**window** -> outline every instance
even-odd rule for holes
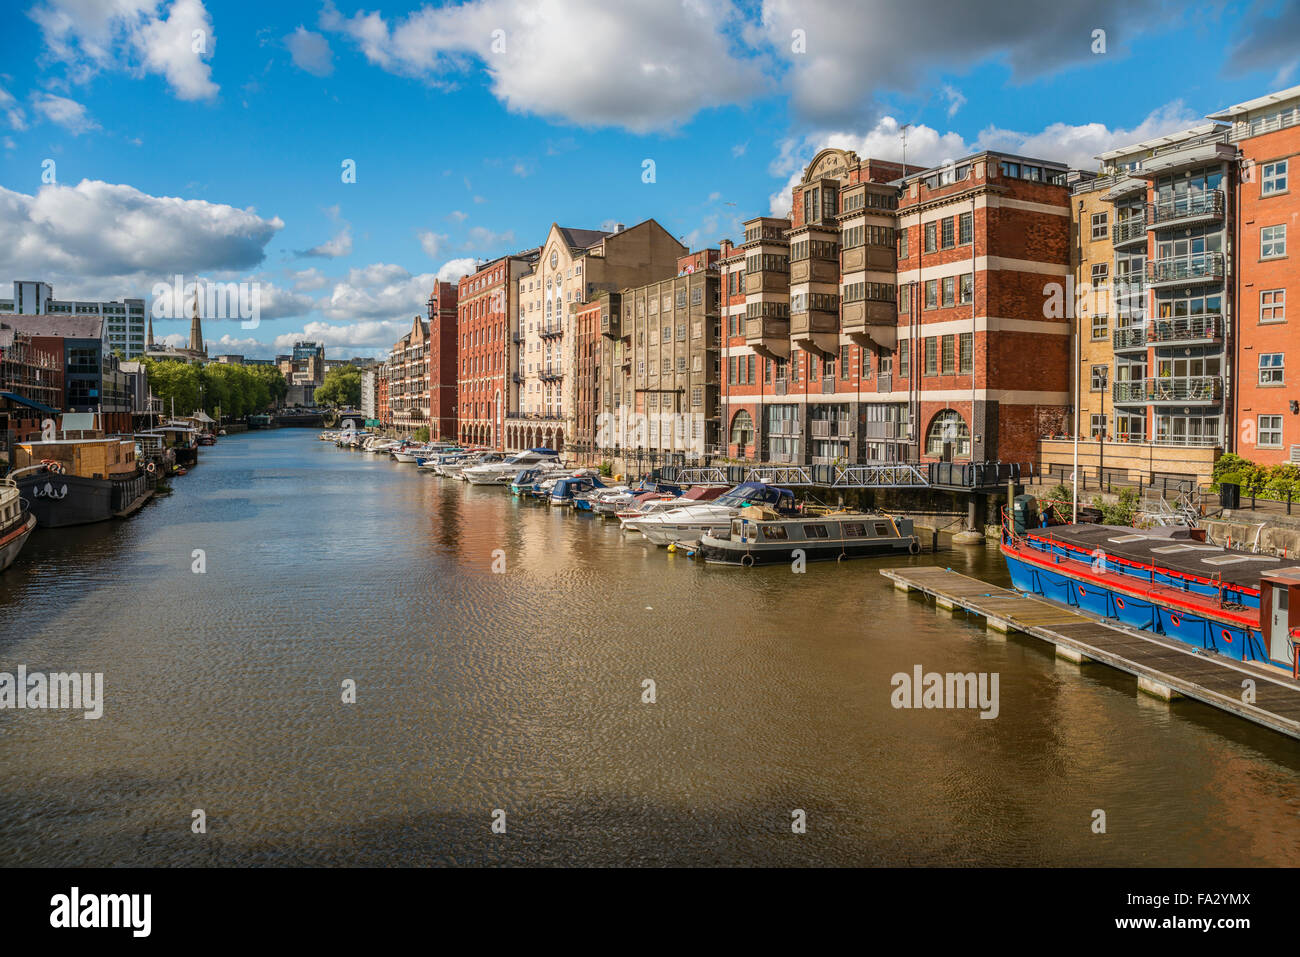
[[[1106,418],[1104,414],[1094,414],[1090,414],[1090,437],[1095,440],[1105,437],[1106,431]]]
[[[1286,256],[1286,225],[1276,225],[1261,228],[1260,237],[1261,243],[1260,258],[1274,258]]]
[[[930,376],[937,375],[938,371],[937,340],[933,337],[929,337],[924,340],[924,351],[925,375]]]
[[[829,538],[827,525],[819,524],[807,524],[802,526],[806,538],[810,539],[815,538]]]
[[[1104,286],[1108,278],[1109,263],[1097,263],[1092,265],[1091,270],[1091,281],[1094,287],[1099,286]]]
[[[1259,386],[1283,385],[1284,380],[1284,353],[1260,353],[1259,358]]]
[[[924,231],[924,252],[933,252],[937,250],[936,228],[937,228],[935,223],[925,224]]]
[[[1257,447],[1266,448],[1281,448],[1283,440],[1282,429],[1282,415],[1260,415],[1257,419]]]
[[[1271,163],[1263,164],[1261,178],[1261,196],[1269,196],[1282,193],[1287,191],[1287,183],[1288,161],[1283,160]]]
[[[901,339],[898,346],[899,366],[899,373],[900,377],[906,378],[910,377],[911,367],[911,360],[910,339]]]
[[[840,377],[843,381],[849,378],[849,369],[850,347],[844,344],[840,350],[839,364],[840,368]],[[862,377],[866,377],[868,373],[864,372]]]
[[[911,300],[912,286],[910,284],[899,287],[899,309],[900,313],[911,313]]]
[[[1108,338],[1108,318],[1104,315],[1099,316],[1094,315],[1091,320],[1091,339],[1095,341],[1100,340],[1104,340]]]
[[[941,350],[941,372],[945,375],[950,375],[954,373],[955,369],[955,337],[952,335],[945,335],[940,338]]]
[[[740,410],[733,419],[731,434],[731,440],[733,444],[743,447],[752,444],[754,432],[753,420],[748,411]]]
[[[1094,241],[1107,239],[1108,233],[1108,214],[1104,212],[1100,213],[1095,213],[1091,215],[1091,239]]]
[[[941,280],[942,296],[942,305],[945,307],[952,307],[955,303],[955,277],[946,277]]]
[[[1260,323],[1281,322],[1285,321],[1285,289],[1278,289],[1274,290],[1265,290],[1260,292]]]
[[[973,274],[963,274],[959,279],[959,301],[963,304],[971,304],[973,301]]]
[[[971,374],[973,371],[973,333],[962,333],[959,337],[959,371],[963,374]]]
[[[955,220],[952,218],[946,218],[941,221],[941,247],[944,249],[952,248],[955,244]]]
[[[1108,372],[1108,366],[1104,364],[1093,364],[1090,370],[1090,392],[1105,392],[1107,386]]]
[[[702,387],[696,386],[692,388],[691,396],[692,398],[692,406],[698,406],[702,405]]]
[[[932,309],[937,308],[938,302],[938,285],[937,280],[927,280],[925,283],[925,309]]]
[[[959,232],[958,241],[959,245],[965,245],[973,243],[973,213],[967,212],[959,215]]]
[[[902,259],[907,258],[909,254],[908,233],[906,228],[900,228],[897,233],[897,252],[898,258]]]
[[[957,411],[950,409],[946,409],[936,415],[927,434],[926,450],[927,454],[947,459],[954,456],[961,456],[965,457],[970,455],[970,435],[968,427]]]

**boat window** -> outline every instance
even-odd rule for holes
[[[1275,556],[1255,555],[1235,556],[1237,555],[1228,555],[1226,556],[1201,559],[1202,563],[1213,565],[1221,565],[1238,563],[1243,562],[1254,562],[1258,561],[1267,562],[1275,562],[1280,561],[1280,558]]]
[[[826,525],[815,524],[803,526],[804,533],[807,538],[828,538],[828,531]]]
[[[844,522],[842,525],[843,532],[846,537],[866,537],[866,531],[865,524],[860,522]]]
[[[761,526],[764,538],[768,539],[783,540],[788,539],[788,534],[786,528],[780,525],[772,525],[770,526]]]
[[[882,522],[876,522],[874,525],[875,536],[887,536],[889,533],[889,527],[888,523]]]

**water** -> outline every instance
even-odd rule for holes
[[[898,559],[751,570],[708,566],[623,538],[615,523],[515,501],[505,489],[472,487],[318,441],[313,431],[284,430],[229,437],[202,453],[202,465],[132,520],[37,533],[0,583],[0,670],[103,671],[106,714],[95,722],[67,712],[0,711],[0,863],[82,865],[525,864],[1294,865],[1300,862],[1300,749],[1291,741],[1190,701],[1165,706],[1137,695],[1132,679],[1103,667],[1058,663],[1048,646],[1028,638],[1004,639],[893,590],[877,569]],[[890,676],[919,664],[930,671],[998,672],[1001,714],[892,709]],[[937,561],[994,583],[1008,582],[995,549],[943,552]],[[791,833],[792,809],[807,812],[807,833]],[[657,704],[641,703],[643,679],[656,682]],[[341,703],[343,680],[357,682],[357,703]],[[206,812],[207,834],[191,833],[193,810]],[[1106,812],[1106,834],[1092,833],[1094,809]],[[491,833],[494,810],[505,811],[506,834]],[[495,549],[504,552],[505,574],[491,572]],[[203,550],[207,571],[194,573],[195,549]]]

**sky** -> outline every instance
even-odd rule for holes
[[[380,356],[407,331],[438,277],[451,282],[483,260],[541,244],[551,224],[604,229],[654,218],[694,249],[741,238],[744,219],[788,211],[789,185],[822,146],[850,148],[865,156],[899,160],[907,123],[907,161],[937,164],[989,147],[1095,169],[1099,152],[1198,124],[1217,109],[1300,83],[1300,2],[1170,3],[1154,0],[956,2],[949,0],[500,0],[415,5],[178,0],[10,0],[0,42],[0,293],[16,279],[50,281],[57,298],[145,297],[172,278],[257,284],[261,321],[205,320],[209,351],[270,357],[302,338],[324,342],[329,357]],[[155,336],[179,344],[188,336],[188,319],[155,321]]]

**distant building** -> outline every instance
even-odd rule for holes
[[[198,294],[196,289],[192,307],[191,329],[188,347],[181,348],[155,342],[152,327],[152,315],[148,320],[144,354],[146,358],[162,361],[179,361],[200,364],[207,363],[208,355],[204,342],[199,313]]]
[[[60,300],[53,298],[53,287],[48,283],[37,281],[13,281],[13,299],[0,300],[0,319],[6,315],[51,316],[63,317],[80,316],[93,316],[103,320],[105,351],[119,352],[127,358],[134,358],[144,353],[146,346],[146,308],[144,299],[130,298],[114,301],[80,300]]]

